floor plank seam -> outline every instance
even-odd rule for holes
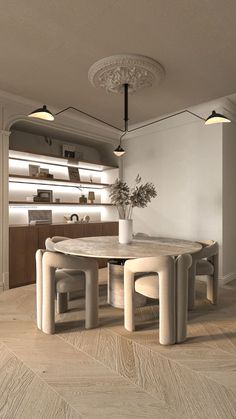
[[[111,307],[107,307],[105,299],[101,307],[101,324],[99,328],[87,331],[83,328],[84,314],[81,302],[75,311],[81,311],[78,316],[74,314],[75,309],[72,303],[71,312],[58,320],[58,333],[51,337],[54,343],[51,347],[63,347],[58,338],[65,344],[64,349],[72,353],[67,344],[79,355],[74,354],[75,366],[86,355],[88,363],[94,364],[89,359],[95,362],[94,367],[104,366],[104,375],[114,373],[114,380],[119,380],[119,376],[124,387],[129,388],[129,382],[136,395],[136,389],[140,391],[140,397],[147,397],[148,402],[155,406],[159,404],[162,414],[156,417],[165,418],[165,412],[168,417],[173,415],[187,419],[192,418],[219,419],[236,417],[236,389],[235,382],[236,346],[235,307],[236,299],[231,289],[225,291],[219,306],[215,307],[205,300],[198,300],[196,310],[190,313],[189,324],[189,338],[186,343],[169,347],[160,346],[158,342],[158,327],[151,311],[143,309],[140,319],[140,325],[135,333],[130,333],[123,329],[122,314]],[[16,366],[18,360],[27,371],[35,377],[35,383],[40,387],[46,384],[45,392],[53,399],[57,397],[64,413],[71,410],[81,418],[87,418],[87,414],[80,402],[74,405],[64,392],[60,393],[54,383],[49,381],[44,381],[46,377],[42,373],[45,366],[38,361],[36,347],[35,354],[35,362],[31,362],[18,345],[26,337],[25,345],[33,339],[36,328],[35,319],[31,302],[29,307],[25,305],[26,299],[23,294],[19,302],[15,298],[18,294],[13,291],[9,301],[8,297],[1,309],[1,322],[3,326],[0,341],[9,354],[15,357]],[[53,355],[47,356],[45,351],[46,366],[53,364]],[[47,335],[40,333],[44,350],[43,342],[47,342]],[[11,329],[12,320],[17,320],[15,328]],[[74,375],[79,379],[79,369]],[[189,381],[193,386],[188,387]],[[33,299],[30,293],[29,300]],[[25,333],[28,328],[30,333]],[[15,382],[15,376],[11,382]],[[82,408],[83,414],[79,413]]]
[[[64,397],[62,397],[60,393],[59,393],[38,374],[23,361],[11,348],[9,348],[6,342],[2,342],[2,340],[1,339],[0,343],[12,354],[23,364],[25,368],[32,372],[32,374],[38,378],[41,382],[57,395],[60,399],[64,401],[66,405],[68,405],[75,413],[80,415],[81,417],[81,419],[85,418],[87,418],[83,415],[71,405],[68,402]]]
[[[221,387],[226,391],[234,391],[210,377],[204,374],[199,371],[194,370],[187,366],[183,365],[177,361],[170,358],[164,354],[159,352],[154,351],[149,346],[148,348],[153,354],[161,357],[174,365],[176,365],[180,368],[191,373],[193,373],[200,377],[202,377],[209,382]],[[116,373],[130,382],[140,389],[141,389],[155,400],[154,395],[143,387],[137,385],[133,380],[117,371],[100,360],[94,357],[82,349],[76,347],[73,343],[69,342],[76,350],[84,352],[84,353],[97,361],[103,365],[107,368]],[[146,346],[139,342],[132,341],[130,338],[123,335],[118,332],[113,331],[108,328],[101,328],[104,330],[109,331],[112,335],[116,336],[118,334],[120,338],[122,338],[142,348],[146,349]],[[173,408],[167,403],[168,408],[172,410]],[[185,417],[181,411],[182,417]],[[64,340],[62,336],[59,337]]]
[[[174,415],[176,414],[176,410],[174,409],[168,404],[163,400],[156,397],[151,393],[142,387],[139,386],[133,381],[127,377],[121,374],[115,369],[112,368],[100,360],[94,357],[93,356],[82,349],[81,348],[77,348],[73,343],[65,341],[61,335],[58,335],[59,338],[73,347],[76,351],[80,351],[88,356],[92,359],[99,363],[106,368],[120,376],[124,379],[131,383],[137,388],[140,390],[140,389],[153,399],[159,401],[163,402],[163,406],[167,406],[171,413]],[[189,419],[186,415],[185,417],[181,411],[180,413],[182,418],[185,419]],[[105,330],[107,329],[105,328],[101,328]],[[115,335],[115,332],[111,332],[114,333]],[[69,329],[68,332],[70,331]]]
[[[221,386],[227,390],[232,390],[222,384],[219,384],[219,382],[208,376],[200,372],[195,370],[190,367],[183,365],[177,361],[169,357],[162,353],[154,351],[151,347],[148,347],[148,350],[149,350],[154,354],[159,354],[157,355],[165,359],[169,362],[172,362],[177,365],[181,368],[204,377],[204,378],[209,380],[212,382],[216,383],[216,384]],[[125,339],[131,342],[131,343],[135,343],[135,345],[139,346],[145,349],[147,348],[144,344],[140,343],[141,342],[132,341],[132,339],[121,334],[120,335],[118,331],[117,333],[121,338]],[[226,355],[230,355],[227,351],[223,351],[222,349],[222,352],[228,354]],[[112,331],[110,331],[111,333],[116,334],[116,332]],[[219,349],[218,347],[217,350],[221,351],[220,347]],[[103,328],[107,330],[109,328]],[[183,345],[181,344],[180,344],[178,345]]]

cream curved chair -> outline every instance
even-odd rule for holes
[[[129,331],[135,331],[134,310],[134,291],[141,293],[148,297],[159,298],[159,315],[160,319],[159,326],[160,331],[159,336],[160,343],[164,345],[174,344],[176,340],[175,307],[175,263],[173,258],[169,256],[161,256],[155,257],[140,258],[126,261],[124,267],[124,326]],[[141,277],[135,280],[135,273],[157,272],[158,276],[154,274],[149,276]]]
[[[124,314],[124,324],[126,329],[130,331],[135,331],[134,310],[134,291],[135,291],[150,298],[159,299],[159,340],[161,344],[166,345],[183,342],[186,338],[187,318],[188,280],[188,270],[191,265],[192,259],[190,255],[184,254],[175,259],[170,256],[165,256],[142,258],[130,260],[125,262],[124,273],[125,309]],[[145,273],[145,275],[136,279],[135,273]],[[146,275],[146,271],[153,272],[153,274]]]
[[[83,272],[85,277],[85,309],[86,313],[85,320],[85,328],[88,329],[96,327],[98,323],[98,265],[95,260],[72,256],[45,250],[38,249],[36,253],[36,294],[37,292],[36,305],[37,325],[39,329],[46,333],[51,334],[55,333],[55,273],[57,269],[72,269],[78,271]]]
[[[213,304],[218,304],[218,294],[219,278],[218,280],[219,248],[218,243],[212,240],[209,241],[200,241],[203,247],[200,251],[192,255],[192,265],[189,271],[189,286],[188,303],[188,307],[191,311],[193,309],[195,304],[196,284],[196,275],[207,275],[207,299]]]
[[[85,283],[85,277],[84,272],[76,270],[70,269],[57,269],[55,272],[55,283],[56,291],[57,299],[56,297],[57,305],[57,313],[65,313],[68,309],[68,297],[71,293],[83,291],[84,295]],[[50,251],[55,252],[55,244],[61,241],[69,239],[67,237],[59,236],[54,236],[54,237],[46,239],[45,244],[46,250]]]

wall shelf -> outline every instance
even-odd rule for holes
[[[92,203],[94,204],[88,203],[82,203],[84,204],[77,202],[59,202],[61,203],[53,202],[40,202],[20,201],[11,201],[13,200],[9,201],[9,205],[21,205],[25,206],[30,207],[33,205],[35,206],[42,205],[47,206],[56,205],[61,206],[59,205],[70,206],[76,206],[87,207],[106,206],[113,206],[113,204],[109,203]]]
[[[50,164],[50,165],[68,167],[77,167],[84,170],[95,171],[101,172],[105,170],[117,169],[119,167],[104,163],[82,160],[70,159],[53,155],[47,154],[32,153],[28,151],[14,150],[9,150],[9,159],[25,161],[26,162]]]
[[[109,202],[109,187],[117,175],[117,171],[118,167],[99,162],[70,160],[66,158],[49,154],[41,154],[34,152],[10,149],[9,154],[9,219],[11,224],[25,224],[29,218],[29,210],[33,210],[37,211],[40,218],[40,211],[50,210],[53,223],[63,222],[64,216],[70,216],[71,211],[91,215],[93,221],[99,222],[102,220],[108,221],[110,214],[113,218],[113,210],[114,206]],[[30,168],[30,164],[37,164],[42,169],[48,169],[54,178],[40,177],[33,177]],[[35,202],[30,200],[37,194],[46,191],[51,194],[51,202]],[[78,198],[83,195],[88,199],[88,192],[94,192],[95,198],[94,202],[80,203]],[[70,167],[76,168],[72,172],[79,172],[75,175],[75,179],[70,178]],[[55,202],[58,198],[61,202]]]
[[[66,179],[62,179],[52,178],[54,179],[32,177],[24,175],[9,174],[9,182],[20,183],[46,185],[57,186],[74,187],[78,188],[80,185],[84,188],[93,189],[98,189],[105,188],[110,186],[110,184],[105,183],[91,182],[81,181],[77,181]]]

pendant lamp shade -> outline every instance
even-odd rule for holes
[[[232,121],[222,114],[215,112],[215,110],[213,110],[211,115],[206,119],[205,124],[206,125],[214,124],[219,123],[228,123]]]
[[[125,151],[121,146],[120,144],[113,152],[117,157],[121,157],[122,156],[125,154]]]
[[[52,113],[47,109],[46,105],[42,105],[44,106],[35,110],[28,115],[30,117],[36,118],[49,121],[53,121],[54,119],[54,117]]]

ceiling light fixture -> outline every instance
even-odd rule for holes
[[[229,118],[212,110],[212,114],[206,119],[187,109],[150,122],[129,130],[128,127],[128,94],[133,93],[145,87],[150,87],[161,82],[165,75],[165,69],[157,62],[150,58],[139,55],[130,54],[128,55],[116,55],[104,58],[98,61],[91,66],[88,73],[88,77],[93,86],[97,88],[105,88],[107,92],[120,93],[124,93],[124,130],[90,114],[72,106],[66,107],[53,115],[47,108],[46,105],[30,113],[28,116],[49,121],[53,121],[54,117],[68,110],[74,110],[82,114],[119,131],[123,133],[120,138],[119,146],[114,150],[114,154],[118,157],[124,156],[125,151],[122,147],[122,139],[128,132],[132,132],[168,119],[184,113],[188,113],[205,122],[205,125],[220,123],[231,122]]]
[[[211,115],[206,119],[205,124],[206,125],[214,124],[219,123],[228,123],[232,121],[228,118],[222,114],[218,113],[214,110],[213,110]]]
[[[31,117],[45,120],[49,121],[53,121],[54,119],[54,117],[52,113],[47,109],[46,105],[42,105],[44,106],[35,110],[28,115],[28,117]]]

